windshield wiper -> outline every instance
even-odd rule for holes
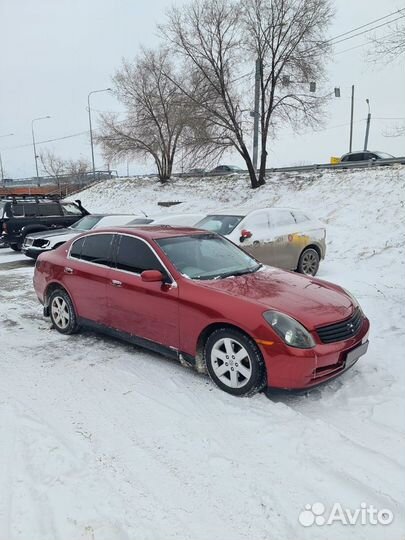
[[[241,270],[232,271],[222,274],[221,274],[214,279],[222,279],[228,277],[235,276],[239,276],[247,274],[254,273],[260,269],[263,265],[262,264],[258,264],[258,265],[252,268],[249,268]]]

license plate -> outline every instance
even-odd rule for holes
[[[360,357],[366,353],[368,348],[369,343],[367,340],[366,342],[360,345],[351,351],[347,354],[345,364],[345,368],[348,368],[352,366]]]

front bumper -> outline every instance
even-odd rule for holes
[[[311,388],[338,376],[350,369],[367,350],[369,327],[369,321],[365,316],[360,330],[354,337],[348,340],[326,344],[319,343],[312,349],[299,349],[276,343],[272,346],[264,346],[260,345],[267,368],[268,387],[274,388],[299,390]]]
[[[40,254],[51,250],[48,249],[35,247],[29,246],[28,247],[23,245],[21,250],[24,255],[31,258],[36,259]]]

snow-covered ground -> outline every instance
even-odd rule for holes
[[[207,540],[272,540],[311,539],[402,540],[405,535],[405,270],[405,169],[388,167],[370,171],[280,175],[255,192],[248,189],[245,177],[182,180],[163,187],[150,179],[106,182],[79,194],[84,206],[93,211],[132,212],[138,208],[150,213],[160,213],[156,201],[184,201],[170,212],[204,211],[226,206],[290,206],[309,210],[328,224],[328,251],[318,276],[345,286],[355,294],[371,321],[370,345],[368,353],[344,376],[306,394],[261,394],[249,399],[236,399],[215,388],[207,378],[162,357],[92,333],[64,337],[50,329],[32,290],[33,263],[18,264],[23,256],[0,249],[0,333],[2,349],[0,387],[0,540],[53,540]],[[323,503],[327,514],[334,502],[354,511],[363,503],[394,513],[391,525],[301,525],[297,519],[306,504]]]

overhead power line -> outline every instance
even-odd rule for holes
[[[67,139],[81,136],[90,134],[89,133],[89,131],[83,131],[85,132],[81,132],[60,137],[46,140],[36,142],[36,145],[45,144],[45,143],[54,142]],[[28,147],[32,147],[32,142],[21,145],[4,148],[2,149],[4,150],[11,150],[24,148]]]
[[[368,26],[373,25],[381,20],[385,19],[394,15],[405,11],[405,9],[401,9],[384,17],[379,18],[364,25],[362,25],[344,33],[333,37],[309,48],[302,52],[311,52],[317,49],[321,48],[325,45],[329,44],[334,45],[341,43],[359,36],[373,31],[377,29],[390,24],[396,21],[405,17],[405,14],[401,15],[400,16],[368,29],[361,32],[356,32]]]

